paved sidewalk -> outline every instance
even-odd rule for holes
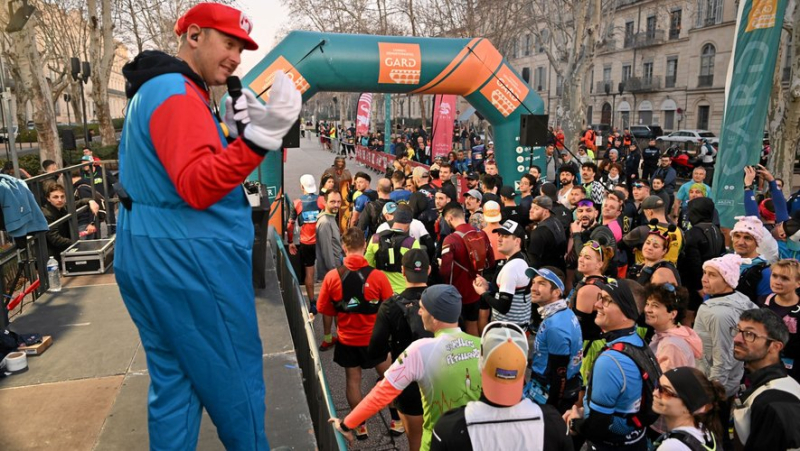
[[[146,406],[149,380],[144,353],[136,329],[123,304],[113,274],[64,278],[65,287],[61,293],[45,295],[12,321],[11,328],[20,333],[39,333],[53,336],[53,345],[41,356],[28,358],[30,371],[0,380],[0,450],[128,451],[149,449]],[[257,315],[264,349],[264,375],[267,391],[267,435],[273,447],[284,445],[297,450],[316,450],[316,443],[298,366],[274,270],[268,271],[268,289],[256,292]],[[208,414],[204,413],[198,446],[200,450],[224,450]]]

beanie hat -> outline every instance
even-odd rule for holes
[[[457,323],[462,309],[462,298],[456,288],[451,285],[440,284],[432,286],[423,291],[421,298],[421,303],[428,312],[437,320],[446,323]]]
[[[749,234],[755,239],[757,246],[761,245],[763,238],[763,225],[760,219],[755,216],[739,216],[734,218],[738,221],[734,226],[730,233],[732,238],[734,233],[739,232]]]
[[[728,285],[735,289],[737,288],[740,276],[740,268],[742,264],[750,264],[752,259],[745,259],[736,254],[726,254],[726,255],[706,261],[703,265],[703,269],[710,267],[715,268],[721,275]]]
[[[773,222],[776,220],[776,216],[774,206],[772,199],[764,199],[759,205],[759,213],[761,217],[765,221]]]
[[[611,278],[607,278],[606,283],[601,285],[601,290],[609,294],[614,302],[625,316],[629,319],[636,321],[640,315],[634,296],[627,284],[621,283],[615,279]]]

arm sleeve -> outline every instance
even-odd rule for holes
[[[225,148],[220,141],[219,134],[211,116],[204,114],[208,107],[195,97],[187,95],[175,95],[168,99],[152,114],[149,127],[152,141],[158,157],[181,198],[194,209],[206,209],[227,195],[242,182],[263,160],[264,154],[248,146],[242,138],[236,140]],[[198,119],[198,114],[189,114],[190,111],[203,111]]]
[[[554,406],[558,406],[560,402],[566,387],[566,379],[567,369],[570,359],[570,355],[558,355],[550,354],[548,357],[547,367],[545,371],[549,385],[548,398],[547,403]]]
[[[737,323],[727,316],[709,315],[708,320],[709,336],[711,340],[711,344],[713,364],[709,372],[709,379],[716,380],[725,387],[726,391],[730,393],[729,380],[731,369],[735,366],[736,362],[733,357],[733,342],[730,338],[729,329]],[[735,385],[738,381],[733,382]]]
[[[781,223],[787,221],[790,217],[788,211],[786,199],[782,191],[777,186],[777,182],[774,180],[768,183],[775,210],[776,218],[776,223]]]
[[[331,228],[332,222],[327,221],[317,225],[317,243],[322,244],[319,246],[321,251],[318,256],[321,260],[324,268],[334,268],[338,265],[334,251],[333,238]]]
[[[390,349],[389,342],[391,335],[389,308],[388,304],[383,302],[378,311],[367,351],[367,353],[370,359],[376,359],[389,353]]]
[[[745,189],[744,194],[744,198],[745,216],[755,216],[760,218],[758,211],[758,205],[755,199],[753,191],[749,189]]]
[[[348,428],[354,429],[381,410],[394,400],[402,391],[402,389],[397,389],[385,379],[382,379],[370,392],[353,410],[343,421]]]
[[[500,313],[503,314],[507,314],[510,310],[513,298],[513,294],[505,292],[501,292],[496,295],[491,294],[489,291],[480,296],[482,300]]]

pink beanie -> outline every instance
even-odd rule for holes
[[[763,232],[764,228],[760,219],[755,216],[739,216],[734,218],[738,221],[734,226],[730,233],[732,238],[735,232],[745,233],[751,235],[755,240],[758,246],[761,245],[763,238]]]
[[[705,269],[710,266],[716,269],[720,273],[727,284],[733,288],[737,288],[740,276],[740,266],[743,264],[749,264],[753,261],[750,259],[742,259],[739,255],[734,253],[735,254],[727,254],[723,256],[706,261],[703,265],[704,270]]]

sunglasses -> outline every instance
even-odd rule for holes
[[[665,290],[673,295],[673,305],[677,307],[678,303],[677,287],[672,284],[668,282],[667,282],[662,284],[662,285]]]
[[[646,184],[640,182],[637,182],[632,184],[632,186],[635,188],[642,188],[647,185],[644,185]]]
[[[583,248],[588,247],[595,251],[599,253],[601,257],[601,261],[603,261],[604,257],[602,250],[602,246],[598,241],[592,240],[590,240],[585,243],[584,242]]]
[[[583,200],[578,201],[577,206],[578,207],[595,207],[595,202],[589,199],[585,199]]]
[[[655,390],[659,392],[659,397],[670,398],[678,398],[678,394],[673,390],[663,386],[659,385],[658,384],[655,388]]]

